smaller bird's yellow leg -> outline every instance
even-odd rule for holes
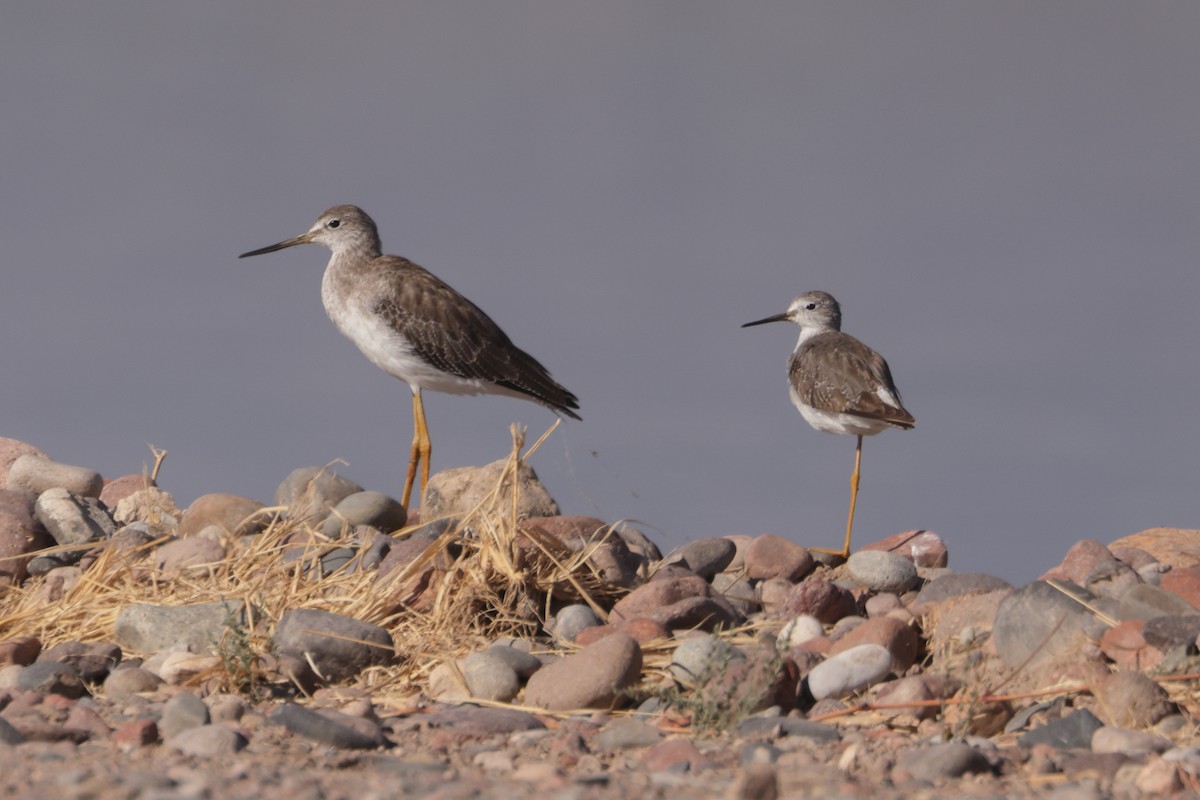
[[[844,547],[841,551],[822,548],[807,548],[818,552],[827,553],[839,556],[846,559],[850,553],[852,527],[860,478],[861,454],[863,438],[860,434],[857,438],[855,465],[851,478],[851,494]]]

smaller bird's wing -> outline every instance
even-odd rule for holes
[[[792,357],[789,376],[802,402],[819,410],[879,420],[903,428],[912,428],[916,421],[902,405],[888,366],[884,358],[853,337],[840,332],[826,332],[813,337]]]

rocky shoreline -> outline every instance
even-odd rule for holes
[[[1017,588],[994,576],[951,570],[947,542],[931,531],[907,531],[861,547],[846,562],[812,552],[782,535],[732,535],[695,540],[665,555],[635,526],[561,514],[526,462],[523,438],[515,432],[512,456],[485,467],[444,471],[432,479],[419,513],[328,469],[300,468],[282,482],[272,505],[231,494],[207,494],[181,510],[151,475],[104,478],[90,469],[58,463],[29,443],[0,438],[0,790],[8,797],[246,798],[505,797],[524,791],[555,798],[994,797],[1116,798],[1142,796],[1200,796],[1200,739],[1194,719],[1200,675],[1200,530],[1152,529],[1107,544],[1081,540],[1031,584]]]

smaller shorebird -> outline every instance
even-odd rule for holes
[[[431,448],[421,393],[422,389],[454,394],[498,394],[530,399],[577,420],[578,398],[554,380],[538,361],[516,346],[486,313],[431,273],[403,257],[383,255],[376,225],[366,213],[354,205],[337,205],[325,211],[305,234],[243,254],[239,258],[259,255],[313,242],[333,251],[322,280],[322,299],[326,312],[339,331],[352,341],[375,366],[410,385],[413,397],[414,437],[401,503],[408,507],[418,464],[422,464],[422,493],[428,482]]]
[[[796,297],[785,312],[742,325],[748,327],[776,321],[790,321],[800,326],[800,336],[789,362],[789,393],[793,403],[811,426],[820,431],[857,436],[855,465],[851,480],[851,495],[844,548],[840,551],[814,548],[848,558],[859,480],[863,436],[876,434],[890,427],[909,430],[915,426],[915,418],[902,406],[899,394],[884,358],[850,335],[841,332],[841,314],[838,302],[826,292],[812,291]]]

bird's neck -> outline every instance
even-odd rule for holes
[[[809,325],[801,327],[799,337],[793,352],[798,352],[807,343],[815,337],[830,330],[830,328]]]

